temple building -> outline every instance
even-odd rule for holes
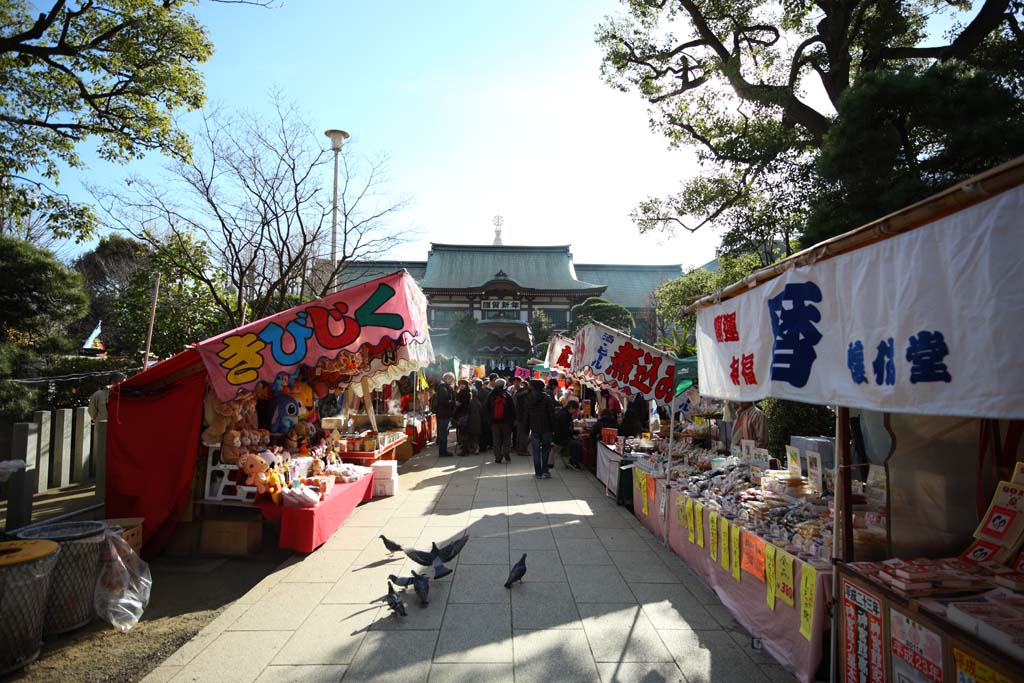
[[[432,243],[426,261],[375,260],[348,263],[339,277],[339,287],[348,287],[404,268],[416,279],[429,301],[428,314],[434,349],[441,353],[452,353],[446,346],[448,329],[455,320],[468,313],[478,321],[483,336],[474,357],[462,359],[497,370],[522,365],[535,353],[530,323],[541,310],[553,321],[556,332],[568,327],[571,307],[590,297],[602,297],[629,309],[636,322],[633,335],[654,342],[653,317],[653,292],[660,285],[683,274],[681,264],[656,265],[574,264],[570,245],[542,246],[506,245],[502,243],[499,227],[491,245],[459,245]]]

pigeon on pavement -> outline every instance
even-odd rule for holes
[[[413,584],[413,577],[399,577],[393,574],[388,576],[388,580],[398,586],[404,589]]]
[[[390,608],[395,615],[407,616],[405,605],[398,593],[396,593],[390,581],[388,583],[388,593],[386,598],[388,607]]]
[[[421,566],[434,568],[434,579],[439,579],[453,572],[451,569],[444,565],[435,544],[432,544],[432,548],[430,552],[421,551],[413,548],[402,548],[408,558]]]
[[[382,534],[379,537],[382,541],[387,550],[391,553],[400,552],[404,550],[402,545],[391,540]]]
[[[521,581],[526,572],[526,556],[525,552],[522,556],[512,567],[508,578],[504,585],[505,588],[511,588],[512,584],[517,581]]]
[[[436,543],[432,545],[432,550],[436,549],[438,554],[444,562],[449,562],[457,556],[465,546],[469,539],[468,533],[464,533],[461,537],[437,549]]]
[[[428,596],[429,592],[429,579],[426,574],[419,574],[413,570],[412,573],[412,583],[415,591],[420,600],[421,606],[424,607],[429,604]]]
[[[434,579],[436,580],[444,577],[452,573],[452,571],[449,567],[445,566],[440,556],[435,556],[432,565],[434,569]]]

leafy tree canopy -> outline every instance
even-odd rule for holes
[[[546,344],[554,333],[554,323],[548,315],[542,310],[534,311],[533,320],[529,323],[535,346]]]
[[[447,341],[447,348],[458,357],[466,361],[473,357],[482,338],[482,333],[478,322],[472,315],[464,314],[453,321],[448,330]]]
[[[852,0],[836,3],[723,0],[624,0],[626,15],[604,21],[596,36],[605,52],[603,74],[615,88],[635,91],[649,103],[651,124],[676,147],[695,147],[702,166],[699,176],[684,182],[678,194],[642,201],[633,215],[641,230],[695,230],[709,224],[725,231],[726,253],[762,252],[765,264],[773,259],[762,249],[767,243],[788,246],[806,224],[805,242],[838,234],[1024,152],[1024,35],[1020,27],[1024,6],[1019,0],[986,0],[981,4],[927,0]],[[953,27],[941,39],[929,36],[929,22],[945,21]]]
[[[87,311],[88,299],[83,289],[81,277],[64,266],[48,252],[17,238],[0,236],[0,295],[0,341],[31,345],[36,344],[49,335],[60,334],[66,325],[84,315]]]
[[[101,159],[122,163],[153,149],[183,159],[191,152],[187,137],[173,125],[174,112],[197,109],[204,103],[203,80],[199,68],[212,54],[213,45],[192,12],[195,0],[95,0],[74,3],[58,0],[41,5],[27,0],[0,0],[0,133],[0,208],[5,216],[19,216],[34,210],[47,214],[50,227],[60,237],[89,238],[96,220],[89,207],[77,204],[55,190],[62,164],[75,168],[85,165],[78,153],[79,144],[91,138]]]
[[[570,324],[568,330],[569,335],[575,335],[577,331],[591,321],[601,322],[617,330],[630,334],[635,324],[632,314],[624,307],[618,304],[599,297],[589,297],[581,303],[572,307]]]

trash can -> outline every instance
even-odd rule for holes
[[[52,574],[51,585],[43,625],[43,635],[49,635],[63,633],[76,629],[90,622],[94,616],[93,597],[99,567],[100,553],[107,528],[104,522],[85,521],[60,523],[38,526],[17,533],[18,538],[24,540],[50,540],[58,543],[62,549]]]
[[[60,555],[60,546],[52,541],[37,540],[33,541],[17,541],[0,543],[0,676],[22,668],[36,659],[40,651],[45,610],[53,571]]]

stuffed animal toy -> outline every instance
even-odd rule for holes
[[[233,419],[233,412],[230,402],[226,404],[220,401],[213,390],[208,388],[204,401],[204,421],[206,427],[201,436],[202,442],[207,445],[216,445],[221,443],[224,433],[231,426]]]
[[[270,467],[266,459],[257,454],[250,453],[244,455],[239,458],[238,463],[239,470],[246,475],[245,485],[250,486],[255,486],[257,489],[257,493],[265,492],[268,479],[266,474]]]
[[[260,448],[264,449],[269,447],[271,438],[270,431],[266,429],[258,429],[257,432],[258,437],[257,441]]]
[[[304,409],[300,402],[288,394],[282,393],[275,396],[272,402],[272,410],[270,426],[270,432],[277,434],[287,434],[292,427],[294,427],[304,412]]]
[[[224,432],[221,441],[221,452],[220,456],[222,463],[231,465],[238,464],[242,455],[242,445],[240,433],[236,430],[231,429]]]
[[[283,480],[278,472],[271,470],[266,475],[265,493],[269,494],[272,502],[276,505],[281,505],[283,498]]]
[[[285,449],[289,451],[298,451],[300,444],[299,438],[300,439],[298,427],[297,425],[290,428],[284,438],[283,444]]]

